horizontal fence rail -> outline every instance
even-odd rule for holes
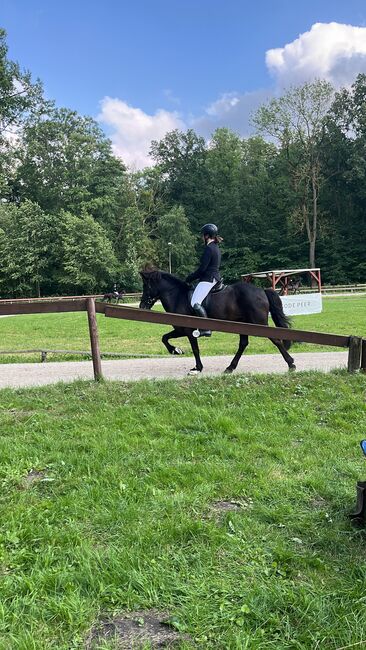
[[[0,301],[0,315],[34,314],[47,313],[72,312],[79,311],[86,311],[87,298],[82,297],[78,298],[73,298],[49,300],[39,301],[40,300],[24,301]]]
[[[96,309],[108,317],[120,318],[129,320],[151,322],[151,323],[164,324],[192,329],[199,328],[222,332],[285,340],[320,344],[323,345],[348,348],[350,336],[314,332],[275,327],[238,322],[207,318],[202,318],[195,316],[188,316],[166,312],[162,312],[152,311],[123,306],[102,305],[96,304]]]
[[[214,331],[283,340],[311,343],[321,345],[348,348],[348,370],[352,372],[359,369],[366,371],[366,339],[350,335],[349,336],[283,328],[224,320],[204,318],[194,316],[146,310],[128,306],[107,303],[97,299],[102,296],[70,296],[51,298],[21,299],[14,299],[0,300],[0,315],[35,314],[86,311],[88,318],[94,374],[96,381],[102,377],[101,358],[96,317],[96,313],[103,314],[107,317],[158,324],[164,324],[189,330],[200,328],[204,329],[208,327]]]
[[[81,355],[91,358],[92,354],[91,350],[64,350],[54,349],[32,348],[34,349],[18,350],[1,350],[0,355],[7,356],[27,354],[41,354],[41,362],[46,362],[48,354],[53,354],[66,356]],[[121,352],[107,352],[101,351],[100,354],[102,358],[154,358],[161,358],[163,354],[136,354]]]
[[[362,293],[366,292],[366,284],[361,284],[357,285],[323,285],[321,289],[322,296],[325,296],[333,294],[356,293]],[[301,285],[295,292],[290,286],[289,289],[289,293],[290,295],[302,293],[318,293],[318,288],[314,287],[309,287],[305,285]]]

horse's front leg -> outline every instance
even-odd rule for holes
[[[181,348],[173,346],[168,342],[171,339],[178,338],[186,335],[180,330],[176,329],[174,329],[174,330],[168,333],[163,335],[162,340],[163,343],[167,349],[170,354],[175,355],[180,355],[184,354],[184,352]]]
[[[187,335],[190,342],[192,351],[194,355],[196,363],[196,366],[190,370],[188,374],[191,375],[196,375],[201,372],[202,372],[203,366],[202,362],[201,361],[199,348],[198,343],[198,339],[194,337],[193,337],[192,333],[188,334]]]

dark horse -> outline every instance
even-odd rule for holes
[[[207,313],[210,318],[242,322],[254,324],[268,325],[268,316],[270,312],[276,327],[290,327],[290,321],[284,314],[281,300],[275,291],[271,289],[264,290],[249,283],[239,281],[216,293],[210,294],[207,306]],[[190,305],[189,294],[191,287],[183,281],[168,273],[157,270],[148,270],[140,273],[143,280],[143,291],[140,308],[151,309],[156,301],[160,300],[165,311],[179,314],[192,315],[193,311]],[[202,371],[203,366],[200,357],[198,339],[193,336],[193,329],[177,327],[162,337],[162,341],[170,354],[183,354],[182,350],[169,344],[169,340],[185,336],[189,339],[196,363],[196,367],[191,370],[192,374]],[[276,339],[270,339],[279,350],[291,371],[295,369],[294,360],[287,351],[292,343]],[[248,335],[241,335],[238,350],[225,372],[230,373],[235,370],[242,355],[248,344]]]
[[[103,299],[102,297],[102,302],[105,302],[112,303],[113,299],[117,304],[121,298],[122,300],[125,293],[124,291],[121,292],[115,291],[112,292],[104,294]]]

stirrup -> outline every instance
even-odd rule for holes
[[[212,333],[210,330],[203,330],[195,329],[192,334],[194,338],[205,337],[211,337]]]

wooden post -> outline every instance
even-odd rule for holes
[[[365,372],[366,374],[366,339],[363,339],[362,343],[361,362],[361,371]]]
[[[91,346],[92,357],[94,373],[94,377],[96,381],[98,381],[103,378],[102,373],[100,350],[99,346],[98,331],[96,317],[95,302],[93,298],[88,298],[86,302],[87,302],[87,308],[89,327]]]
[[[354,336],[350,336],[349,341],[348,367],[348,372],[354,372],[360,369],[361,361],[361,356],[362,338]]]

